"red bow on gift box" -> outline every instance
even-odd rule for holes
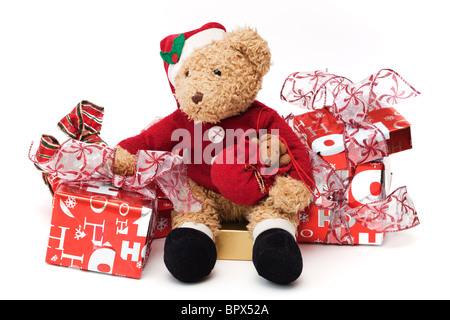
[[[98,107],[87,101],[82,101],[66,116],[58,123],[58,127],[70,137],[72,138],[60,145],[54,137],[47,135],[42,136],[37,152],[32,155],[31,148],[29,158],[39,170],[43,171],[44,180],[52,192],[60,182],[91,182],[110,183],[115,187],[127,189],[142,194],[149,199],[156,199],[156,194],[153,183],[157,183],[160,188],[172,202],[177,211],[198,211],[202,204],[192,196],[189,186],[187,175],[187,170],[180,156],[168,152],[145,150],[139,150],[136,156],[135,175],[127,177],[114,174],[112,170],[116,149],[106,145],[99,136],[103,114],[103,108]]]
[[[303,108],[314,110],[326,107],[338,121],[342,122],[344,126],[344,144],[348,167],[353,167],[360,163],[368,162],[388,155],[388,149],[385,138],[385,133],[378,127],[366,121],[367,116],[369,111],[384,108],[398,103],[402,100],[417,96],[419,93],[396,72],[389,69],[383,69],[356,84],[344,77],[320,71],[310,72],[296,72],[288,76],[283,85],[281,92],[281,99]]]

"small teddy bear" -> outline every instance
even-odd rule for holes
[[[211,166],[211,179],[213,184],[218,190],[220,194],[228,200],[235,204],[243,206],[253,206],[259,203],[269,192],[278,178],[286,175],[290,170],[292,166],[287,146],[281,141],[278,135],[262,133],[259,140],[255,130],[249,130],[240,138],[236,144],[228,146],[218,154]]]
[[[312,169],[306,149],[286,122],[277,112],[256,100],[264,76],[269,70],[271,63],[271,54],[266,41],[262,39],[256,31],[250,28],[240,28],[229,32],[219,23],[209,23],[196,30],[168,36],[161,41],[161,54],[171,89],[178,107],[175,111],[136,136],[121,141],[116,148],[114,172],[123,175],[133,175],[137,150],[152,150],[169,151],[180,150],[186,165],[192,193],[203,205],[199,212],[172,212],[172,229],[165,240],[164,261],[171,274],[180,281],[195,282],[205,278],[214,268],[217,257],[215,238],[220,231],[222,222],[239,220],[248,222],[247,227],[253,238],[253,263],[259,275],[272,282],[283,284],[290,283],[300,276],[303,264],[301,254],[295,238],[299,221],[298,212],[308,205],[311,197]],[[302,168],[301,172],[292,168],[274,177],[274,181],[264,196],[252,205],[239,205],[220,193],[211,176],[212,167],[217,163],[217,157],[224,149],[240,140],[245,132],[256,129],[281,136],[286,144],[278,150],[282,154],[280,165],[290,161]],[[221,181],[229,187],[235,195],[245,195],[248,184],[242,176],[229,177],[225,167]],[[267,148],[273,136],[264,136],[258,132],[259,138]],[[289,148],[289,158],[283,153]]]
[[[275,166],[284,167],[288,165],[291,161],[289,154],[287,152],[287,147],[276,135],[266,134],[259,139],[255,138],[256,139],[251,140],[259,144],[260,153],[259,155],[262,163],[268,167]],[[275,149],[271,149],[274,145]]]

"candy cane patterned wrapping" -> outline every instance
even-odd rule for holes
[[[349,168],[360,163],[371,161],[388,155],[388,149],[382,132],[375,126],[366,121],[368,111],[392,106],[404,100],[421,94],[411,86],[395,71],[388,69],[382,69],[362,81],[355,83],[344,77],[320,71],[310,72],[296,72],[288,76],[283,85],[281,92],[281,99],[299,107],[311,110],[316,110],[325,107],[329,107],[330,112],[340,121],[344,124],[344,143]]]
[[[359,164],[388,156],[388,149],[382,133],[378,128],[366,121],[368,111],[388,107],[401,101],[421,94],[411,86],[393,70],[383,69],[360,82],[355,83],[344,77],[320,71],[300,73],[302,72],[291,73],[285,81],[280,94],[281,99],[299,107],[314,110],[327,107],[336,119],[344,124],[344,144],[349,168],[353,169]],[[318,208],[330,210],[331,216],[328,230],[324,243],[354,244],[346,215],[352,217],[365,227],[378,232],[395,232],[408,229],[416,226],[420,223],[412,200],[408,194],[406,187],[400,187],[384,198],[377,201],[367,203],[359,207],[353,208],[348,205],[347,194],[353,175],[343,180],[329,164],[313,151],[308,148],[313,167],[315,182],[320,192],[320,197],[312,201]]]
[[[142,150],[138,151],[136,158],[135,175],[126,177],[114,174],[112,170],[115,154],[115,149],[104,145],[90,144],[73,139],[69,139],[60,146],[49,160],[40,162],[30,150],[30,159],[43,170],[53,176],[59,178],[63,181],[90,182],[109,182],[115,187],[122,188],[140,193],[149,199],[156,199],[156,193],[151,183],[155,181],[169,199],[173,202],[175,210],[182,211],[199,211],[202,204],[192,196],[188,183],[187,170],[182,158],[169,152]]]

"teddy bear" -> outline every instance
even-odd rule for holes
[[[274,166],[284,167],[288,165],[291,160],[289,155],[287,152],[287,146],[283,142],[279,140],[278,136],[269,134],[264,134],[260,139],[256,138],[253,139],[254,142],[259,144],[260,156],[261,160],[264,165],[268,167]]]
[[[297,227],[299,223],[298,212],[308,206],[311,198],[312,171],[309,157],[305,148],[286,121],[273,109],[255,99],[262,86],[262,82],[271,65],[271,54],[268,44],[254,28],[242,27],[228,32],[223,25],[213,22],[194,30],[168,36],[160,42],[161,55],[171,91],[176,101],[176,110],[137,135],[123,140],[117,145],[113,169],[116,174],[133,175],[137,150],[155,150],[177,152],[186,164],[192,195],[203,204],[199,212],[172,212],[172,229],[166,238],[164,248],[164,262],[169,272],[177,279],[183,282],[196,282],[205,279],[214,268],[217,257],[215,240],[224,221],[246,221],[248,229],[253,239],[252,261],[258,274],[269,281],[280,284],[289,284],[300,276],[303,266],[302,256],[296,238]],[[235,145],[251,130],[267,149],[268,142],[279,136],[283,143],[277,151],[286,154],[279,157],[280,165],[297,164],[284,171],[279,168],[266,192],[250,205],[230,201],[237,195],[246,195],[249,190],[249,182],[254,182],[258,173],[250,176],[247,182],[240,174],[232,175],[226,174],[234,163],[225,163],[219,167],[218,155],[228,147]],[[218,176],[231,193],[228,197],[222,194],[211,174],[213,168],[220,168]],[[253,165],[243,164],[246,168]]]

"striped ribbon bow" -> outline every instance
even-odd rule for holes
[[[104,113],[104,108],[96,105],[86,100],[83,100],[68,114],[61,119],[57,124],[58,128],[70,138],[84,142],[103,145],[107,145],[99,136],[101,130]],[[43,134],[40,141],[38,148],[35,155],[37,162],[42,162],[51,159],[60,147],[59,141],[51,135]],[[54,191],[60,180],[59,178],[51,175],[35,162],[34,164],[36,168],[42,172],[42,177],[53,196]]]

